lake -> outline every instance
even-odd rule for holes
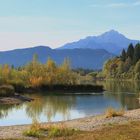
[[[100,114],[104,113],[107,108],[111,107],[119,109],[124,108],[125,110],[129,110],[136,109],[140,107],[139,93],[140,89],[140,83],[136,82],[124,82],[112,81],[109,81],[105,82],[97,82],[93,84],[104,85],[105,90],[103,95],[99,94],[100,95],[67,95],[69,96],[63,95],[56,95],[57,93],[56,92],[54,96],[53,93],[48,95],[44,93],[26,94],[26,96],[36,99],[32,102],[24,103],[20,105],[4,105],[0,106],[0,126],[7,126],[12,125],[27,124],[32,123],[32,121],[37,119],[38,121],[43,122],[59,121],[73,119]]]

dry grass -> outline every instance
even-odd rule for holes
[[[34,121],[30,128],[30,129],[27,130],[23,132],[23,135],[30,137],[37,137],[35,138],[45,137],[47,135],[48,138],[63,137],[67,137],[72,135],[78,131],[79,130],[71,129],[67,127],[63,123],[59,124],[55,125],[57,124],[39,124],[39,122],[35,121]]]
[[[43,136],[42,133],[42,131],[40,131],[41,126],[38,122],[38,121],[35,120],[32,124],[29,130],[27,130],[23,132],[23,135],[31,137],[35,137],[39,138],[39,137]]]
[[[118,110],[116,110],[111,107],[107,109],[105,113],[106,118],[116,117],[119,116],[123,116],[125,112],[124,109]]]
[[[92,131],[90,132],[77,131],[76,133],[73,133],[73,135],[66,136],[62,136],[50,138],[50,137],[43,138],[39,138],[39,140],[140,140],[140,121],[137,121],[133,122],[129,122],[125,124],[119,125],[116,124],[114,125],[109,126],[109,125],[101,129]],[[43,129],[49,129],[53,126],[49,125]],[[12,139],[6,139],[9,140],[14,140]],[[43,126],[45,127],[45,125]],[[16,140],[18,140],[17,138]],[[62,126],[63,128],[63,125]]]
[[[116,125],[108,126],[102,129],[93,131],[91,132],[79,132],[74,134],[74,135],[66,137],[61,137],[53,138],[53,140],[140,140],[140,121],[136,121],[138,122],[130,122],[126,124],[120,125]],[[38,139],[41,140],[51,140],[48,138],[44,138],[42,139]]]

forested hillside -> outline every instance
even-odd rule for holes
[[[139,43],[134,46],[131,44],[129,45],[127,50],[124,50],[123,48],[121,55],[118,57],[116,57],[107,61],[104,66],[103,71],[103,75],[107,78],[125,79],[138,80],[140,80],[140,45]]]

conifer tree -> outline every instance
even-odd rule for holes
[[[133,60],[134,64],[136,64],[140,58],[140,44],[138,44],[140,43],[136,44],[134,51],[134,59]]]
[[[124,48],[121,55],[121,60],[125,62],[126,58],[126,52]]]
[[[133,60],[134,52],[134,48],[132,43],[128,46],[127,53],[127,58],[130,57],[131,59],[132,60]]]

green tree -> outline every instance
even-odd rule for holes
[[[140,80],[140,59],[136,64],[134,68],[135,76],[135,80]]]
[[[127,57],[127,55],[125,49],[123,49],[122,52],[121,56],[121,60],[125,62],[125,61]]]
[[[136,64],[134,69],[135,73],[140,73],[140,59]]]
[[[128,72],[130,68],[132,65],[132,61],[130,57],[128,57],[125,62],[124,65],[124,71],[127,72]]]
[[[124,63],[125,62],[121,61],[118,66],[118,73],[121,74],[124,72]]]
[[[134,47],[132,43],[128,46],[127,53],[127,58],[130,57],[133,61],[134,51]]]
[[[136,44],[134,51],[134,59],[133,60],[134,64],[136,64],[140,58],[140,44],[138,44],[140,43]]]

